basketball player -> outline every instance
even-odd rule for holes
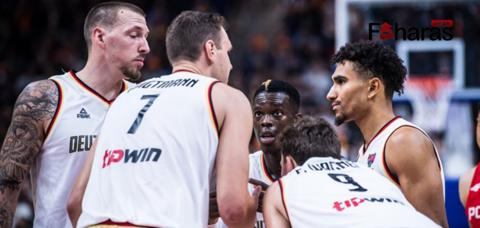
[[[252,101],[253,123],[256,138],[260,144],[261,150],[249,155],[249,172],[250,182],[256,185],[266,184],[267,186],[271,184],[280,177],[281,173],[280,161],[281,157],[280,151],[281,145],[278,138],[280,134],[287,125],[293,122],[294,119],[299,117],[300,95],[295,87],[286,82],[278,80],[267,80],[261,84],[254,94]],[[255,226],[257,228],[261,228],[265,227],[263,219],[261,202],[260,201],[257,210],[257,220]],[[218,227],[224,227],[220,221]],[[263,196],[263,191],[260,196],[260,200]]]
[[[438,153],[431,139],[423,130],[411,123],[393,114],[392,99],[394,92],[401,93],[406,74],[406,70],[396,53],[389,48],[379,43],[368,41],[363,41],[356,43],[350,43],[341,48],[332,58],[332,62],[336,64],[336,69],[332,76],[333,84],[326,98],[332,103],[332,108],[335,114],[335,121],[338,125],[345,122],[354,121],[362,133],[364,140],[364,145],[360,148],[358,161],[377,171],[398,185],[408,200],[416,209],[444,227],[448,226],[445,212],[444,185],[443,172]]]
[[[306,116],[297,120],[285,130],[281,138],[282,146],[282,171],[285,175],[268,188],[264,201],[264,214],[267,227],[279,228],[284,227],[406,227],[440,227],[411,206],[397,187],[387,179],[367,167],[353,162],[340,160],[340,144],[332,127],[324,119]]]
[[[146,39],[148,31],[143,10],[133,4],[118,2],[105,2],[92,8],[85,19],[84,34],[88,49],[88,59],[84,68],[76,73],[72,71],[43,80],[34,82],[28,85],[19,96],[15,105],[12,120],[0,153],[0,227],[10,227],[20,191],[20,186],[31,172],[35,214],[34,227],[71,227],[66,210],[68,195],[72,185],[82,167],[88,151],[99,130],[108,109],[113,101],[120,93],[128,88],[125,78],[135,80],[141,76],[140,70],[143,66],[145,56],[150,50]]]
[[[480,169],[478,169],[480,163],[475,166],[475,167],[464,174],[460,177],[459,182],[459,193],[460,199],[462,203],[465,208],[465,212],[471,227],[480,227]],[[476,134],[476,143],[480,148],[480,111],[477,115]]]
[[[217,200],[221,217],[229,227],[253,227],[260,188],[255,189],[252,197],[247,190],[248,178],[248,145],[252,130],[252,116],[247,98],[239,91],[227,85],[229,73],[232,68],[229,57],[232,45],[225,30],[225,22],[223,17],[217,14],[192,11],[185,11],[175,18],[167,30],[166,39],[167,56],[173,67],[172,74],[148,80],[122,94],[111,107],[106,117],[97,142],[90,175],[82,203],[82,213],[78,221],[78,227],[113,225],[141,226],[156,227],[206,227],[208,222],[208,206],[210,182],[214,180],[212,173],[216,173]]]

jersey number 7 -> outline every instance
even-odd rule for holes
[[[145,106],[140,110],[136,118],[132,124],[128,131],[128,134],[135,134],[136,131],[139,126],[140,125],[145,114],[151,106],[156,99],[158,98],[159,94],[154,94],[152,95],[143,95],[141,98],[142,100],[147,99],[149,100]]]

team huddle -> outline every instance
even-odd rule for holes
[[[150,50],[147,40],[149,31],[143,10],[133,4],[120,2],[104,2],[92,8],[85,19],[84,34],[88,49],[88,59],[84,68],[76,73],[72,71],[29,84],[19,96],[15,105],[12,121],[1,149],[0,160],[0,227],[11,227],[19,194],[29,172],[32,178],[35,218],[33,227],[328,227],[448,227],[446,216],[443,171],[438,152],[429,136],[421,128],[394,114],[392,104],[393,93],[402,93],[406,74],[402,61],[392,49],[380,43],[364,41],[346,44],[331,58],[336,67],[332,77],[333,84],[326,97],[331,103],[337,125],[353,121],[361,131],[364,141],[356,162],[341,159],[339,140],[333,127],[323,118],[300,112],[301,93],[286,81],[268,80],[260,84],[250,100],[240,91],[228,85],[229,74],[232,68],[229,53],[233,48],[227,33],[228,27],[224,18],[216,13],[184,11],[173,20],[166,32],[166,51],[173,72],[135,84],[126,80],[139,80],[144,60]],[[249,155],[249,143],[253,131],[261,149]]]

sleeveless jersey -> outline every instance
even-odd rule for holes
[[[468,220],[471,225],[471,227],[480,227],[480,191],[479,193],[480,187],[480,168],[479,170],[478,165],[477,163],[477,168],[475,168],[475,170],[470,186],[465,207],[465,212],[467,216]]]
[[[268,174],[262,151],[258,151],[249,155],[249,178],[257,179],[269,185],[273,184],[273,178]],[[256,219],[255,228],[265,228],[264,218],[262,213],[256,212]],[[218,228],[223,228],[227,227],[220,218],[215,227]],[[253,185],[249,183],[248,189],[251,194],[253,191]]]
[[[391,120],[381,128],[379,132],[374,136],[369,144],[365,146],[365,144],[360,147],[359,154],[358,162],[366,165],[389,179],[393,182],[399,185],[398,181],[390,171],[386,165],[385,152],[386,144],[391,135],[399,128],[405,126],[409,126],[415,128],[419,130],[430,139],[434,147],[435,155],[437,159],[438,164],[440,168],[443,188],[443,194],[445,198],[445,184],[443,170],[439,155],[437,150],[427,133],[417,126],[397,116]]]
[[[53,76],[49,79],[54,81],[57,86],[59,95],[57,109],[47,130],[46,136],[39,155],[34,162],[31,169],[34,209],[35,214],[34,227],[71,227],[66,208],[71,188],[83,166],[88,151],[98,132],[111,103],[85,84],[72,72],[68,72],[62,75]],[[125,81],[122,87],[122,91],[128,87]]]
[[[218,129],[211,101],[211,89],[216,81],[212,78],[188,72],[179,72],[169,75],[144,81],[135,88],[131,89],[119,96],[108,112],[100,133],[90,176],[82,204],[83,212],[79,220],[79,227],[89,226],[108,220],[119,223],[126,222],[141,226],[164,227],[206,227],[208,222],[209,189],[218,143]]]
[[[306,161],[303,166],[296,168],[279,180],[283,204],[292,227],[385,227],[440,227],[427,217],[417,211],[411,206],[398,188],[387,179],[361,164],[336,159],[329,157],[314,157]]]

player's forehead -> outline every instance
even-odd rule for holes
[[[222,48],[225,48],[227,50],[231,50],[233,47],[228,35],[224,28],[222,27],[220,31],[220,39],[222,44]]]
[[[338,78],[342,78],[353,79],[357,78],[358,74],[358,73],[355,69],[355,65],[353,62],[346,60],[344,61],[336,64],[336,65],[334,73],[332,75],[332,80],[334,80]]]
[[[117,27],[123,30],[128,30],[133,29],[140,30],[144,32],[149,32],[146,22],[146,20],[144,16],[133,11],[126,9],[119,9],[117,13],[117,19],[115,25],[115,27]]]
[[[290,99],[289,95],[287,93],[283,92],[270,92],[262,91],[255,96],[254,101],[254,107],[263,107],[267,105],[271,105],[276,107],[285,108],[289,105]]]

